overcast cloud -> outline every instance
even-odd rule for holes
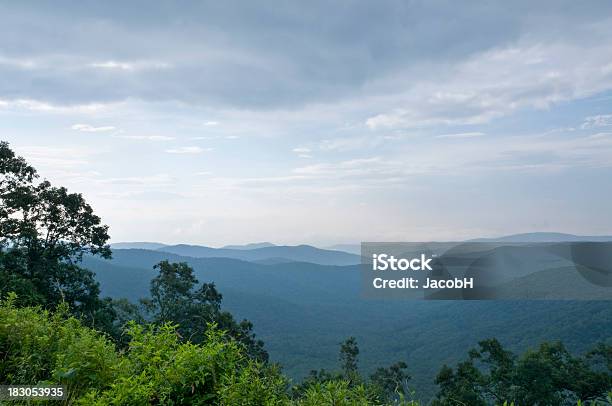
[[[612,234],[612,219],[602,201],[610,201],[612,191],[605,183],[612,171],[612,2],[520,2],[393,1],[295,2],[142,1],[20,2],[0,1],[0,135],[37,166],[44,177],[83,192],[110,225],[113,239],[220,244],[269,240],[281,243],[331,243],[381,239],[452,239],[534,231],[559,231],[590,234]]]

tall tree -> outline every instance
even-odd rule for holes
[[[339,358],[341,364],[341,368],[345,378],[352,382],[356,382],[360,381],[358,370],[358,359],[359,349],[355,337],[350,337],[341,344]]]
[[[381,399],[391,404],[395,402],[399,402],[399,397],[404,396],[408,394],[408,390],[407,386],[408,382],[411,378],[407,371],[408,366],[405,362],[399,361],[386,368],[377,368],[375,372],[370,376],[370,383],[376,390],[378,392]]]
[[[177,330],[184,340],[197,343],[201,342],[210,323],[215,323],[231,337],[244,345],[248,354],[253,358],[264,361],[268,360],[268,355],[263,346],[263,341],[256,339],[252,329],[252,323],[246,320],[236,322],[231,313],[221,310],[222,295],[218,291],[213,283],[204,283],[200,285],[190,266],[185,263],[171,263],[167,261],[163,261],[153,267],[160,273],[151,281],[149,298],[140,300],[145,310],[146,318],[158,324],[169,322],[178,324]]]
[[[0,142],[0,283],[0,295],[4,296],[8,291],[16,291],[21,303],[42,305],[51,308],[62,302],[68,303],[73,311],[95,322],[109,322],[110,303],[99,299],[99,287],[92,272],[79,266],[83,255],[88,254],[110,259],[111,252],[107,242],[109,238],[108,229],[80,193],[68,193],[65,187],[54,187],[47,180],[40,181],[36,170],[12,151],[7,142]]]

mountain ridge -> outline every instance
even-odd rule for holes
[[[360,256],[341,251],[327,250],[308,245],[284,246],[273,246],[249,249],[238,249],[216,248],[196,245],[178,244],[179,245],[165,246],[160,248],[155,251],[172,253],[173,254],[197,258],[227,258],[238,259],[248,261],[262,261],[281,258],[291,262],[305,262],[322,265],[355,265],[360,263]]]
[[[160,243],[156,242],[119,242],[115,243],[110,244],[111,249],[142,249],[155,250],[167,246],[167,244]]]
[[[251,243],[235,245],[226,245],[220,248],[224,249],[245,250],[256,249],[260,248],[273,247],[277,245],[269,242],[260,242],[258,243]]]

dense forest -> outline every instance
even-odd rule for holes
[[[251,322],[237,319],[222,307],[223,296],[214,283],[200,282],[189,263],[161,261],[154,265],[155,277],[150,281],[148,293],[138,300],[102,297],[94,272],[83,265],[83,258],[111,259],[108,229],[81,195],[40,179],[36,170],[12,151],[7,143],[0,143],[0,384],[62,384],[68,389],[68,404],[131,405],[163,404],[168,405],[194,404],[253,405],[291,404],[302,405],[350,405],[419,404],[419,395],[410,389],[410,360],[398,360],[387,366],[380,366],[367,376],[360,371],[358,341],[350,336],[339,346],[336,370],[314,370],[302,382],[294,382],[283,375],[281,366],[270,361],[263,342],[256,336]],[[573,354],[560,342],[545,342],[521,354],[510,352],[496,338],[484,338],[457,366],[440,365],[435,382],[438,389],[433,405],[511,405],[609,404],[612,400],[612,345],[604,341],[582,354]]]

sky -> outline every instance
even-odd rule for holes
[[[370,1],[306,2],[168,1],[40,2],[0,0],[0,138],[35,166],[42,177],[84,195],[110,229],[112,241],[150,241],[212,245],[266,241],[277,243],[326,245],[364,241],[402,241],[451,240],[538,231],[552,231],[591,235],[612,234],[612,4],[608,1],[488,1]]]

